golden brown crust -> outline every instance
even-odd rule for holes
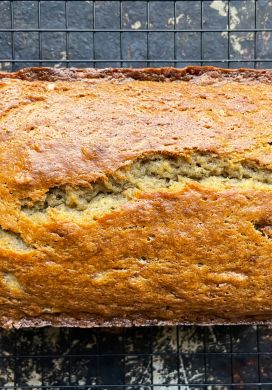
[[[108,69],[104,70],[50,69],[28,69],[9,74],[0,73],[0,298],[1,305],[0,325],[6,327],[57,325],[92,326],[198,323],[258,323],[272,320],[271,250],[272,202],[272,149],[271,70],[226,70],[209,67],[189,67],[184,69]],[[119,187],[131,187],[139,177],[126,176],[139,162],[146,182],[152,179],[152,186],[129,195]],[[177,187],[168,187],[167,180],[150,173],[150,161],[158,162],[180,171],[172,180]],[[205,181],[190,171],[181,175],[179,165],[185,161],[205,173]],[[78,203],[78,193],[88,197],[98,183],[100,187],[85,207]],[[94,200],[101,195],[103,203],[95,204],[100,211],[93,215]]]

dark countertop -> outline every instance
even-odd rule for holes
[[[160,390],[171,384],[171,389],[178,389],[177,383],[187,385],[183,389],[200,388],[203,383],[217,384],[246,383],[271,383],[267,389],[272,389],[272,330],[268,327],[241,326],[189,327],[158,327],[123,329],[85,329],[51,328],[4,331],[0,332],[1,353],[0,370],[0,386],[32,386],[36,388],[42,385],[49,386],[70,386],[105,385],[104,389],[111,389],[111,385],[119,385],[118,390],[125,384],[130,389],[149,389],[151,384],[157,384]],[[254,384],[240,389],[258,389]],[[197,384],[193,387],[187,387],[191,384]],[[219,389],[229,389],[225,386]]]
[[[272,58],[272,42],[270,30],[254,33],[253,28],[272,29],[272,8],[270,0],[231,0],[229,9],[227,0],[182,0],[176,1],[176,8],[173,0],[165,1],[149,1],[149,8],[146,1],[123,1],[121,6],[119,1],[96,1],[94,6],[94,1],[40,1],[31,1],[0,1],[0,29],[31,29],[27,31],[20,31],[12,33],[8,31],[0,31],[0,69],[12,70],[11,59],[16,60],[12,69],[30,66],[66,66],[65,61],[77,60],[77,62],[67,62],[68,66],[88,67],[149,66],[176,66],[181,67],[193,63],[197,65],[206,63],[226,67],[229,63],[220,61],[230,59],[230,67],[253,67],[252,58],[257,57],[257,67],[271,67],[272,62],[263,62],[264,59]],[[38,28],[52,30],[40,32],[30,31]],[[93,28],[112,31],[92,32]],[[72,30],[68,35],[65,31],[66,27]],[[186,31],[173,33],[174,29]],[[120,33],[119,28],[129,31]],[[149,28],[150,32],[140,31]],[[231,31],[226,33],[228,26]],[[201,28],[206,31],[201,34]],[[63,31],[53,31],[60,28]]]

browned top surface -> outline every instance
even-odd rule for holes
[[[271,104],[272,92],[270,71],[229,71],[203,67],[200,73],[199,68],[191,68],[180,71],[173,69],[163,71],[169,76],[161,79],[166,82],[158,82],[159,76],[164,74],[162,70],[147,70],[140,71],[126,70],[98,71],[90,70],[74,72],[67,70],[28,70],[8,75],[2,74],[0,94],[0,113],[2,165],[1,173],[3,181],[13,186],[22,185],[26,182],[28,186],[51,186],[57,183],[78,183],[84,181],[88,182],[117,168],[142,155],[157,152],[178,154],[188,149],[195,149],[225,154],[234,159],[252,159],[270,167],[272,163],[272,115]],[[130,73],[135,79],[123,76]],[[54,84],[46,80],[54,80]]]

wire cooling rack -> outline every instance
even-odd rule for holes
[[[2,331],[0,338],[1,345],[0,384],[6,388],[67,389],[143,390],[162,389],[181,390],[261,390],[272,389],[272,330],[267,327],[236,326],[232,327],[157,327],[122,329],[86,329],[50,328],[14,331]]]
[[[177,66],[210,64],[225,67],[252,67],[263,68],[272,66],[272,0],[194,1],[80,1],[46,0],[0,1],[0,69],[9,71],[28,66],[64,66],[91,67],[128,66],[135,67],[158,66]],[[61,389],[150,390],[154,389],[191,390],[272,390],[272,331],[269,327],[240,326],[236,327],[179,327],[120,329],[56,329],[52,328],[24,330],[0,331],[0,388],[33,389]]]
[[[272,23],[272,0],[226,0],[152,1],[132,1],[128,0],[118,1],[44,0],[0,1],[0,61],[2,69],[12,70],[28,66],[78,66],[82,67],[133,66],[141,67],[152,66],[183,66],[189,64],[210,64],[231,67],[243,66],[252,67],[272,67],[272,45],[271,41]]]

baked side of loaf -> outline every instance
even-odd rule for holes
[[[272,71],[226,70],[209,67],[190,67],[183,69],[132,69],[80,70],[28,69],[14,73],[0,73],[0,326],[7,327],[58,325],[80,326],[203,323],[259,323],[272,321],[271,255],[272,251]]]

